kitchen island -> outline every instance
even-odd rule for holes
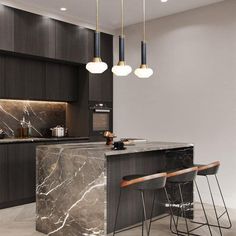
[[[153,174],[158,172],[171,170],[193,165],[193,145],[184,143],[156,142],[146,142],[137,144],[133,146],[129,146],[124,150],[115,151],[111,150],[111,146],[107,146],[102,143],[94,143],[51,145],[38,146],[37,151],[37,188],[36,192],[37,212],[37,217],[36,226],[37,230],[46,234],[55,236],[76,235],[105,235],[112,232],[119,192],[119,184],[122,176],[133,174]],[[136,224],[142,220],[142,214],[139,196],[134,192],[130,191],[123,194],[118,222],[119,229]],[[155,215],[159,215],[165,213],[166,209],[164,195],[160,192],[158,196],[158,203],[155,207]],[[193,201],[193,185],[189,184],[184,192],[185,199],[189,201]],[[151,202],[152,196],[152,192],[146,196],[146,201],[147,205]],[[175,198],[175,191],[171,191],[172,198]]]

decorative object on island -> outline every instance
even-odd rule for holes
[[[153,70],[150,68],[148,68],[147,61],[147,57],[146,40],[146,0],[142,0],[143,2],[143,41],[141,43],[141,63],[140,67],[135,70],[135,75],[140,78],[148,78],[153,75]]]
[[[109,131],[105,131],[103,136],[106,138],[106,145],[112,145],[113,144],[113,140],[116,136],[116,135]]]
[[[98,1],[100,0],[96,0],[96,16],[97,14],[96,21],[96,30],[94,34],[94,57],[92,62],[87,63],[86,68],[90,73],[96,74],[100,74],[107,70],[108,67],[106,63],[104,61],[103,63],[101,58],[100,41],[100,32],[98,28],[99,14],[99,6]]]
[[[120,141],[116,142],[115,141],[113,145],[115,146],[111,149],[114,150],[125,150],[126,148],[124,146],[124,142]]]
[[[112,71],[115,75],[120,76],[125,76],[129,75],[132,71],[132,68],[128,65],[126,65],[125,60],[125,43],[124,26],[124,0],[121,0],[121,23],[121,34],[119,37],[119,61],[117,65],[113,66]]]

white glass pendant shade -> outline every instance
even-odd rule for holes
[[[101,58],[94,58],[92,62],[87,63],[86,68],[90,73],[96,74],[100,74],[107,70],[108,66],[105,62],[102,62]]]
[[[102,62],[101,57],[100,40],[100,32],[98,29],[98,15],[99,17],[98,4],[99,0],[96,0],[96,5],[97,9],[96,14],[97,14],[96,23],[96,30],[94,33],[94,57],[92,62],[88,62],[86,65],[86,68],[90,73],[95,74],[100,74],[107,70],[108,66],[105,62]]]
[[[135,75],[139,78],[148,78],[152,76],[153,75],[153,71],[152,69],[147,67],[147,65],[141,65],[140,68],[137,68],[134,73],[135,73]]]
[[[132,68],[128,65],[126,65],[124,61],[119,61],[119,63],[117,65],[113,66],[112,71],[116,76],[127,76],[132,72]]]
[[[141,41],[141,63],[140,67],[135,70],[135,75],[139,78],[148,78],[152,76],[153,74],[153,70],[147,66],[147,52],[146,35],[146,0],[142,0],[143,2],[143,41]]]

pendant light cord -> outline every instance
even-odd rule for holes
[[[121,20],[122,18],[121,25],[122,23],[121,30],[121,35],[123,38],[124,34],[124,0],[121,0],[121,9],[122,7],[121,14]]]
[[[99,4],[99,0],[96,0],[96,30],[98,33],[98,28],[99,26],[98,27],[99,17],[99,6],[98,6]]]
[[[146,40],[146,0],[143,0],[143,39],[145,43]]]

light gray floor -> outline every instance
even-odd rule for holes
[[[22,206],[0,210],[0,236],[41,236],[45,235],[35,231],[35,204],[30,204]],[[169,228],[169,222],[168,217],[159,221],[153,223],[151,231],[151,236],[166,236],[171,235]],[[229,236],[236,236],[236,209],[232,210],[231,208],[230,213],[233,223],[233,228],[229,230],[224,230],[222,235]],[[140,227],[135,229],[118,234],[118,235],[123,236],[136,236],[141,235]],[[210,234],[206,228],[201,229],[195,232],[203,236],[207,236]],[[196,211],[196,218],[201,220],[202,216],[201,211],[197,204]],[[213,222],[214,218],[214,213],[209,205],[208,207],[209,217]],[[213,235],[220,235],[216,229],[213,229]]]

